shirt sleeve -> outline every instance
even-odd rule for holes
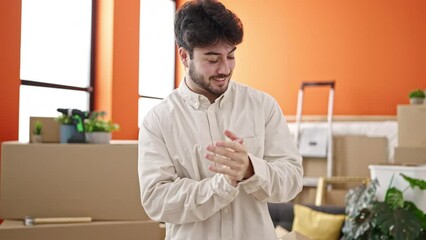
[[[142,205],[149,217],[153,220],[177,224],[182,224],[191,222],[202,221],[216,213],[221,209],[229,204],[237,197],[239,190],[228,183],[223,174],[217,174],[210,178],[206,178],[200,181],[188,178],[182,178],[178,176],[174,165],[170,157],[158,123],[155,119],[155,115],[151,113],[145,119],[139,133],[139,140],[138,171]]]
[[[303,175],[302,158],[292,137],[288,128],[286,121],[278,104],[274,100],[270,102],[272,106],[267,114],[265,128],[264,154],[263,158],[249,154],[250,159],[254,170],[254,175],[239,183],[245,192],[255,197],[258,201],[279,202],[285,202],[292,199],[302,190],[303,184]]]

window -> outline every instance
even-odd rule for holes
[[[175,72],[175,51],[174,26],[175,2],[171,0],[140,0],[140,25],[139,84],[139,125],[143,118],[149,110],[157,104],[174,89]]]
[[[58,116],[57,108],[75,108],[86,111],[90,108],[91,83],[92,27],[92,1],[86,0],[22,0],[21,45],[21,62],[20,75],[21,81],[20,94],[19,141],[27,142],[29,138],[29,116],[54,117]]]

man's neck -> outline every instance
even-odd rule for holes
[[[190,80],[188,82],[186,75],[184,78],[184,82],[186,85],[192,92],[203,95],[204,96],[211,102],[209,103],[214,103],[215,101],[219,96],[218,96],[207,91],[201,88],[194,83]]]

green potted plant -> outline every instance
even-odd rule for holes
[[[382,239],[389,240],[394,239],[415,240],[426,239],[426,214],[421,210],[412,202],[404,200],[403,193],[406,189],[402,191],[392,186],[392,180],[386,192],[384,201],[376,201],[375,196],[378,183],[376,178],[366,186],[362,186],[349,191],[346,197],[347,206],[346,207],[346,213],[347,215],[343,230],[345,240],[359,239],[364,240],[370,239],[377,240]],[[419,187],[422,191],[426,189],[426,182],[422,180],[409,177],[403,174],[400,174],[409,184],[411,188]]]
[[[426,96],[424,91],[420,89],[417,89],[409,93],[410,104],[423,104],[424,100]]]
[[[105,144],[110,142],[111,138],[111,132],[119,130],[120,126],[118,124],[114,123],[110,120],[109,121],[105,120],[106,112],[102,111],[95,111],[90,113],[89,118],[85,119],[84,124],[86,135],[86,141],[89,143],[98,143]]]
[[[60,143],[68,143],[68,141],[71,137],[77,133],[77,130],[72,118],[73,117],[63,113],[62,114],[58,116],[55,120],[60,124]]]
[[[43,128],[41,121],[37,120],[34,125],[32,140],[33,143],[41,143],[42,141],[42,126]]]

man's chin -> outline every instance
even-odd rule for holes
[[[211,92],[218,96],[222,95],[228,88],[229,84],[227,84],[225,85],[220,87],[216,86],[216,87],[210,89]]]

